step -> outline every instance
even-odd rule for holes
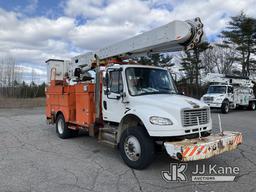
[[[116,128],[100,128],[99,131],[101,132],[105,132],[112,133],[116,134]]]
[[[106,140],[100,140],[97,142],[102,143],[108,145],[114,148],[116,148],[117,144],[114,142],[113,142]]]
[[[112,143],[116,143],[117,137],[117,132],[115,128],[100,128],[99,131],[99,135],[98,140],[101,141],[108,141]]]
[[[112,133],[106,132],[100,132],[100,140],[107,140],[112,142],[116,142],[116,136],[117,136],[116,132]]]

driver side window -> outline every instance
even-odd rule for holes
[[[233,93],[233,87],[228,87],[228,93]]]

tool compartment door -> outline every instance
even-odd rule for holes
[[[93,124],[95,120],[95,111],[94,92],[94,85],[90,83],[89,84],[82,83],[75,85],[76,87],[76,123],[83,126],[89,126]]]

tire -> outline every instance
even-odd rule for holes
[[[138,169],[139,170],[144,169],[150,165],[154,159],[155,153],[155,146],[153,141],[149,136],[145,129],[142,127],[131,127],[133,128],[128,128],[122,133],[119,144],[119,148],[120,154],[124,162],[130,167],[134,169]]]
[[[77,131],[76,131],[69,129],[66,122],[65,123],[65,119],[63,115],[61,114],[59,114],[56,121],[56,131],[58,136],[62,139],[66,139],[72,137],[77,133],[79,132]]]
[[[225,114],[229,112],[229,104],[228,100],[224,100],[221,107],[221,111],[224,115]]]
[[[251,103],[250,101],[249,108],[249,109],[254,111],[256,108],[256,102],[252,101]]]

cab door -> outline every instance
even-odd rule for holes
[[[103,90],[102,97],[102,104],[103,120],[106,121],[115,122],[119,123],[121,120],[125,111],[125,107],[123,102],[122,101],[123,88],[124,86],[123,85],[122,68],[117,68],[119,69],[109,69],[106,71],[106,75],[105,77]]]

